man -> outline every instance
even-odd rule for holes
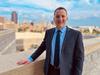
[[[19,64],[31,63],[29,62],[32,61],[33,61],[39,56],[46,50],[46,57],[44,67],[44,71],[45,75],[82,75],[82,71],[84,58],[84,49],[82,40],[82,36],[80,32],[76,30],[74,30],[66,26],[65,25],[66,21],[68,20],[67,11],[65,8],[61,7],[60,7],[56,9],[54,13],[54,20],[56,27],[51,29],[47,30],[43,41],[37,50],[31,55],[29,59],[19,62]]]

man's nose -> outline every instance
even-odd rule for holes
[[[62,19],[62,17],[57,18],[61,21]]]

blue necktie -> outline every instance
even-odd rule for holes
[[[57,32],[55,45],[55,49],[54,60],[54,66],[57,67],[59,66],[59,57],[60,45],[60,32],[62,31],[58,30]]]

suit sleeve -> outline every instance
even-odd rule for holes
[[[79,31],[79,34],[78,34],[75,46],[74,55],[73,59],[73,63],[72,74],[70,75],[82,75],[83,66],[84,56],[84,49],[82,37],[82,35]]]
[[[31,57],[33,60],[33,61],[41,55],[46,49],[46,41],[47,35],[47,31],[46,31],[44,39],[41,44],[38,48],[31,56]]]

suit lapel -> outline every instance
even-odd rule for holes
[[[69,36],[70,28],[69,28],[66,26],[67,29],[66,30],[65,36],[63,42],[61,52],[64,48],[64,46],[69,42],[65,42],[69,40],[69,38],[68,40]]]
[[[50,29],[49,36],[49,45],[50,45],[48,49],[49,51],[48,55],[50,60],[51,51],[52,45],[52,39],[55,31],[54,27],[51,31]]]
[[[52,43],[52,39],[54,34],[55,29],[53,28],[50,33],[50,43]]]

